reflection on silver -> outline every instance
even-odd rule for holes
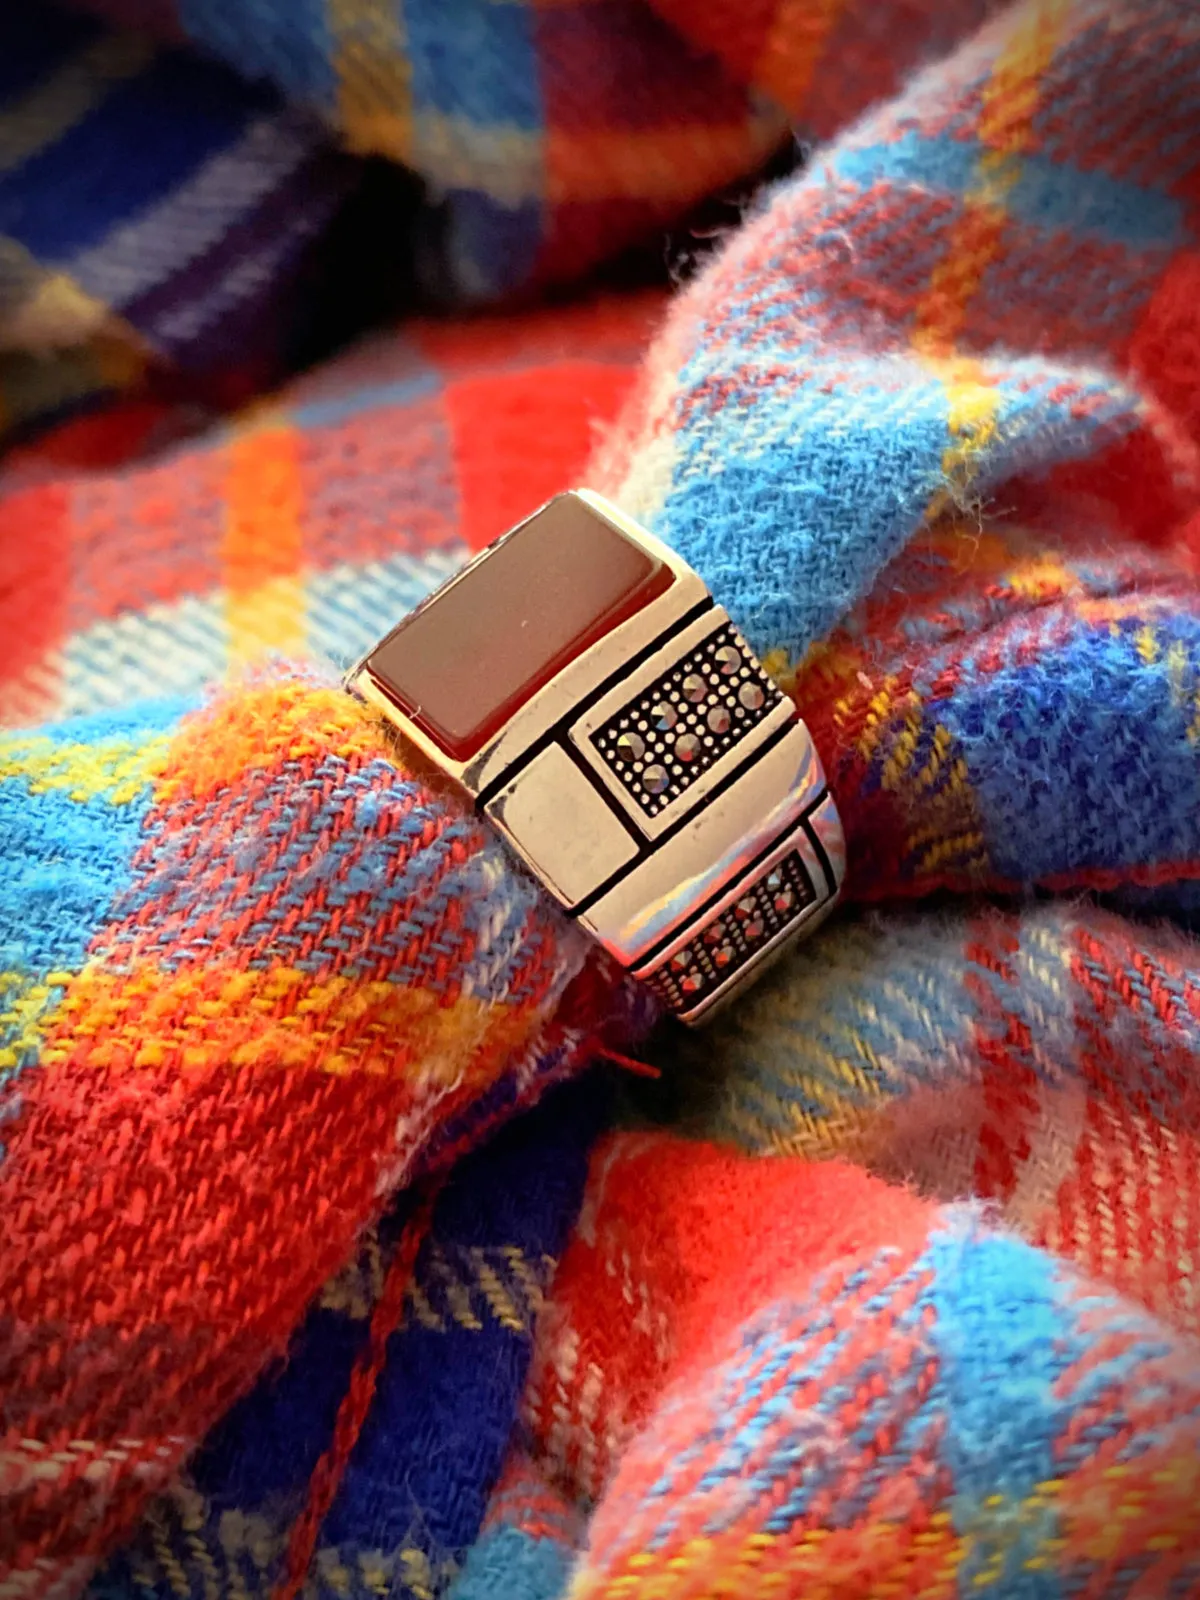
[[[784,735],[738,780],[713,797],[701,800],[688,825],[643,857],[581,916],[581,920],[623,964],[636,968],[671,932],[687,926],[700,908],[729,885],[739,880],[776,840],[790,833],[800,818],[825,792],[824,774],[806,728],[793,717]]]
[[[529,699],[470,762],[455,762],[405,716],[364,662],[350,675],[349,686],[382,711],[427,757],[461,784],[544,885],[626,968],[652,985],[668,1008],[687,1022],[699,1021],[744,987],[792,941],[821,922],[837,899],[846,868],[843,831],[808,731],[695,573],[672,552],[595,494],[578,491],[588,507],[670,566],[675,580],[666,591],[581,653]]]

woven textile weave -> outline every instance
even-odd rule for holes
[[[987,0],[956,0],[938,7],[906,5],[881,9],[858,0],[816,6],[794,18],[788,5],[762,0],[747,8],[693,7],[664,0],[573,0],[547,5],[526,0],[363,0],[258,0],[234,8],[215,0],[86,0],[90,9],[124,23],[149,27],[163,40],[187,39],[253,78],[268,81],[322,116],[349,150],[403,161],[426,179],[437,226],[426,277],[469,297],[488,297],[573,275],[680,213],[685,206],[752,168],[786,138],[789,119],[805,137],[820,137],[893,88],[913,62],[942,51],[987,14]]]
[[[664,315],[655,296],[386,331],[224,426],[127,464],[87,465],[101,435],[76,429],[11,461],[0,481],[0,1206],[0,1597],[576,1596],[1189,1596],[1200,1593],[1200,1342],[1196,883],[1200,873],[1200,245],[1200,18],[1173,0],[1026,0],[987,19],[952,8],[913,33],[911,6],[667,6],[655,14],[709,62],[682,75],[707,104],[712,73],[812,123],[822,142],[802,171],[771,190]],[[421,777],[378,721],[337,689],[335,671],[481,544],[550,492],[586,475],[696,565],[806,713],[846,822],[852,878],[841,915],[706,1036],[648,1038],[655,1016],[456,800]],[[245,5],[220,41],[216,8],[140,5],[121,18],[221,50],[357,139],[342,101],[250,50],[283,12]],[[594,1149],[599,1083],[563,1083],[598,1053],[643,1051],[663,1070]],[[103,451],[172,434],[137,410],[115,414]],[[489,6],[495,17],[577,22],[586,7]],[[494,215],[472,244],[508,287],[504,255]],[[553,206],[521,238],[551,237]]]
[[[108,31],[92,20],[38,7],[5,7],[0,19],[0,431],[98,391],[135,385],[156,364],[213,373],[235,361],[262,365],[272,358],[286,330],[286,289],[355,180],[352,166],[327,149],[318,121],[261,85],[245,84],[214,64],[131,33]]]
[[[789,8],[770,2],[734,19],[634,0],[576,0],[547,7],[530,0],[301,0],[215,0],[78,0],[72,15],[42,0],[0,19],[0,253],[0,428],[58,411],[82,398],[159,378],[165,366],[208,375],[229,362],[268,372],[294,331],[298,276],[337,204],[358,183],[363,156],[402,162],[425,184],[413,269],[426,294],[441,302],[489,300],[565,280],[647,238],[715,188],[743,177],[789,140],[788,119],[816,138],[897,83],[910,63],[945,48],[987,12],[987,0],[958,0],[942,7],[823,5],[794,29]],[[393,225],[379,214],[365,236],[372,247]]]

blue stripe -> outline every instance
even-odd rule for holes
[[[141,839],[141,824],[151,801],[149,785],[138,801],[116,807],[100,796],[80,803],[59,789],[33,795],[22,777],[0,782],[0,970],[42,975],[54,969],[79,969],[92,936],[107,919],[115,898],[129,881],[131,859]]]
[[[948,446],[962,441],[950,431],[948,388],[939,378],[919,382],[898,362],[891,369],[906,380],[894,390],[843,387],[844,364],[830,357],[807,372],[803,384],[759,389],[750,405],[741,398],[754,387],[755,369],[776,354],[768,344],[742,374],[737,401],[724,406],[705,395],[702,368],[688,366],[682,382],[698,391],[695,405],[675,434],[679,451],[672,491],[655,531],[697,568],[760,654],[781,645],[796,657],[843,618],[920,524],[934,492],[945,488],[943,457]],[[997,416],[993,439],[977,461],[973,492],[981,494],[1008,477],[1091,453],[1098,427],[1131,427],[1140,420],[1138,396],[1099,374],[1076,395],[1062,392],[1067,370],[1026,359],[1009,362],[997,391]],[[792,361],[791,352],[779,350],[780,365]],[[710,471],[714,458],[723,461],[720,474]]]
[[[541,69],[534,37],[536,12],[532,6],[507,4],[480,5],[477,0],[392,0],[402,8],[404,37],[411,61],[413,102],[418,123],[422,112],[433,110],[484,129],[508,126],[537,133],[545,125],[540,84]]]
[[[183,695],[135,701],[132,705],[62,719],[28,730],[31,739],[46,739],[57,745],[86,744],[101,745],[131,740],[142,740],[171,731],[183,716],[198,708],[201,702],[198,696]],[[8,738],[20,741],[20,734],[10,734]]]
[[[1154,663],[1142,662],[1133,630],[1072,622],[1069,633],[1024,659],[1005,663],[1001,673],[978,677],[941,706],[940,718],[963,752],[996,873],[1025,883],[1055,873],[1136,862],[1187,859],[1200,847],[1200,766],[1187,734],[1193,712],[1190,693],[1179,693],[1167,662],[1167,644],[1182,645],[1191,683],[1200,660],[1200,623],[1177,613],[1154,627],[1160,655]],[[1103,736],[1081,736],[1080,707],[1104,706]]]
[[[318,428],[336,425],[362,412],[405,406],[438,393],[442,386],[440,376],[431,369],[393,382],[374,386],[357,387],[346,393],[320,397],[293,407],[290,412],[291,421],[300,428]]]
[[[191,60],[181,53],[166,53],[135,78],[114,87],[103,103],[47,148],[0,179],[0,233],[16,238],[41,262],[59,262],[102,241],[115,227],[146,209],[195,172],[209,158],[236,143],[251,116],[274,103],[273,97],[241,85],[220,68]],[[97,167],[97,148],[104,148],[105,162]]]
[[[469,299],[487,299],[524,281],[535,266],[543,240],[543,205],[534,198],[509,208],[481,191],[454,189],[447,194],[445,251],[449,262],[451,284]],[[450,287],[441,275],[428,274],[427,290],[437,297],[445,297]]]
[[[181,29],[190,39],[234,67],[248,80],[270,81],[280,86],[290,97],[315,102],[331,112],[336,108],[337,81],[334,64],[338,48],[328,29],[325,0],[236,0],[175,0]]]
[[[0,969],[40,976],[54,969],[78,970],[94,932],[107,921],[115,900],[130,882],[130,862],[142,839],[142,826],[153,797],[149,782],[135,799],[117,806],[102,795],[80,802],[60,788],[32,794],[28,778],[20,775],[0,781]],[[141,706],[114,716],[80,717],[31,734],[32,738],[48,737],[55,744],[91,744],[101,748],[106,742],[145,737],[172,727],[184,702],[171,701]]]
[[[462,1552],[476,1537],[507,1449],[531,1354],[531,1330],[506,1327],[491,1317],[474,1330],[448,1318],[443,1332],[411,1324],[392,1337],[373,1406],[323,1531],[323,1538],[336,1545],[391,1549],[410,1537],[429,1552]],[[577,1212],[587,1169],[587,1155],[602,1103],[600,1086],[589,1083],[562,1087],[460,1166],[438,1202],[432,1231],[444,1246],[457,1245],[457,1251],[514,1246],[533,1270],[545,1274],[542,1256],[558,1257]],[[417,1281],[430,1281],[418,1264]]]
[[[1135,249],[1177,247],[1188,238],[1185,206],[1172,195],[1032,153],[1020,156],[1018,179],[1006,200],[1005,209],[1015,220],[1050,232],[1067,231]],[[982,147],[976,141],[928,137],[909,131],[890,143],[844,148],[832,158],[835,173],[863,187],[885,180],[961,195],[974,186]]]
[[[928,1401],[944,1422],[941,1456],[952,1478],[951,1514],[956,1532],[969,1541],[966,1557],[956,1574],[963,1597],[978,1593],[977,1578],[992,1573],[991,1592],[1020,1594],[1024,1600],[1061,1600],[1061,1572],[1026,1567],[1058,1530],[1052,1500],[1039,1512],[1026,1504],[1039,1485],[1055,1478],[1062,1468],[1055,1449],[1075,1408],[1070,1398],[1056,1398],[1055,1386],[1061,1374],[1077,1361],[1087,1345],[1067,1307],[1057,1264],[1044,1253],[1008,1236],[974,1234],[964,1213],[963,1223],[935,1234],[922,1261],[936,1273],[930,1296],[937,1317],[927,1334],[938,1356],[939,1374]],[[1000,1506],[986,1504],[994,1496],[1004,1496]]]
[[[542,1537],[536,1537],[516,1527],[500,1525],[486,1531],[470,1551],[462,1572],[450,1589],[447,1600],[558,1600],[565,1595],[575,1552],[570,1545]]]
[[[251,964],[265,969],[283,961],[311,974],[337,970],[353,978],[366,963],[394,968],[397,981],[438,991],[445,985],[434,970],[450,961],[455,984],[480,998],[520,1003],[527,995],[509,985],[531,963],[543,915],[538,885],[517,871],[498,841],[445,870],[455,845],[474,839],[477,825],[469,815],[452,816],[432,843],[420,842],[430,822],[443,819],[443,807],[381,759],[353,772],[339,756],[321,761],[310,780],[278,778],[254,815],[246,815],[233,851],[213,825],[230,807],[229,795],[217,795],[182,829],[173,813],[156,820],[146,834],[149,856],[119,905],[122,916],[141,915],[144,936],[157,926],[160,958],[167,969],[207,959],[218,933],[212,922],[202,937],[189,934],[191,920],[254,919],[239,930],[239,943],[261,945]],[[346,914],[336,925],[321,915],[295,922],[296,911],[314,899]],[[564,980],[570,975],[572,934],[565,932],[556,962]],[[446,912],[454,904],[464,911],[462,929],[446,927]],[[410,947],[438,928],[439,934],[414,958]],[[470,960],[460,958],[466,935],[474,935]],[[403,909],[403,921],[388,920]]]

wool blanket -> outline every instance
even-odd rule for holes
[[[581,0],[554,5],[101,0],[68,12],[33,5],[0,21],[0,327],[10,448],[0,478],[0,1597],[336,1597],[1187,1596],[1200,1593],[1200,247],[1200,19],[1183,0],[1019,0],[1015,6]],[[840,914],[711,1029],[686,1039],[566,920],[456,796],[430,784],[378,719],[340,691],[339,671],[472,552],[556,489],[581,480],[611,495],[697,567],[809,722],[846,825],[851,874]],[[279,364],[320,244],[374,161],[401,163],[425,185],[411,221],[413,274],[450,302],[508,298],[503,309],[405,317],[228,416],[210,413]],[[681,289],[520,302],[653,232],[791,138],[803,139],[798,171],[765,187]],[[189,343],[230,387],[188,388]],[[93,406],[34,436],[30,425],[90,396]]]

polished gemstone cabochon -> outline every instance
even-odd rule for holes
[[[666,591],[674,579],[670,568],[575,495],[562,495],[504,537],[402,622],[370,655],[365,668],[400,710],[453,760],[466,761],[476,754],[523,704],[580,653]]]

